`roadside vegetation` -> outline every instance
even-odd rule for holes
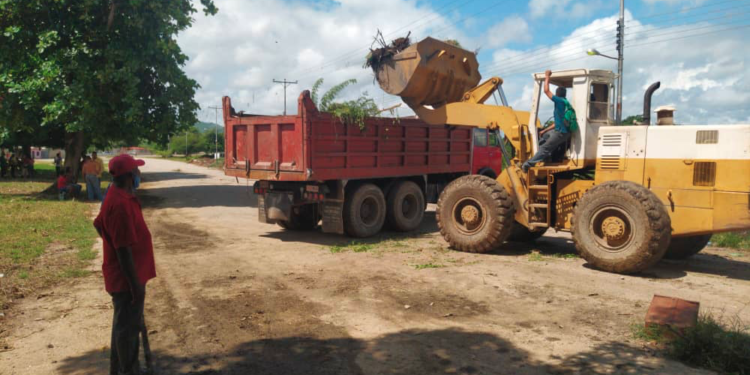
[[[43,193],[55,179],[54,165],[38,162],[35,168],[36,176],[30,180],[17,179],[13,180],[0,179],[0,239],[0,275],[0,311],[7,309],[12,301],[32,294],[41,288],[55,284],[65,279],[84,276],[89,273],[85,270],[96,255],[92,248],[97,236],[96,232],[91,223],[91,213],[98,203],[88,203],[77,200],[59,201],[55,193]],[[86,194],[85,187],[82,196]]]
[[[633,336],[638,340],[651,342],[664,351],[668,356],[691,366],[703,368],[725,374],[750,375],[750,324],[743,322],[738,318],[726,319],[708,314],[703,314],[699,318],[695,327],[679,332],[659,327],[646,327],[642,324],[635,324],[632,328]]]
[[[712,236],[711,243],[712,246],[730,248],[742,250],[750,250],[750,231],[743,231],[739,232],[734,232],[722,233]]]

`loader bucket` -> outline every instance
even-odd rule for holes
[[[420,106],[427,105],[437,107],[447,103],[461,101],[465,92],[477,86],[481,78],[475,53],[429,37],[408,47],[380,66],[376,72],[376,78],[381,88],[387,93],[399,96],[410,106]]]

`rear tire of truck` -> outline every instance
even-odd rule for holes
[[[713,235],[702,235],[672,238],[670,244],[664,257],[665,259],[680,260],[688,258],[698,253],[706,247],[712,236]]]
[[[386,218],[389,224],[397,231],[406,232],[413,230],[419,227],[423,219],[426,205],[424,195],[421,188],[415,183],[411,181],[400,181],[390,191],[387,198],[387,214]]]
[[[381,230],[385,221],[386,213],[386,205],[385,198],[381,189],[377,186],[373,184],[364,184],[355,188],[350,192],[346,194],[343,213],[343,217],[345,229],[348,235],[361,238],[373,236]]]
[[[514,222],[514,223],[511,229],[511,232],[507,240],[507,241],[520,242],[531,242],[536,240],[542,237],[546,232],[548,228],[543,228],[533,231],[530,230],[518,222]]]
[[[437,205],[437,224],[444,239],[455,249],[467,252],[483,253],[499,247],[509,236],[514,220],[514,208],[512,200],[504,187],[494,180],[485,176],[477,175],[462,176],[450,183],[440,195]]]
[[[610,272],[629,274],[642,271],[653,265],[663,257],[669,245],[671,236],[671,220],[661,201],[648,189],[632,182],[624,181],[610,181],[594,187],[582,196],[577,204],[574,212],[572,230],[574,243],[580,254],[588,263],[598,269]]]
[[[290,220],[278,221],[277,224],[281,227],[287,230],[301,231],[306,230],[311,230],[316,228],[320,219],[316,209],[315,205],[310,204],[302,206],[293,207],[291,211],[291,216]]]

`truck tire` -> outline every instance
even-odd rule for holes
[[[346,195],[344,204],[343,217],[345,229],[348,235],[361,238],[373,236],[381,230],[385,221],[386,211],[386,205],[385,198],[381,189],[377,186],[373,184],[364,184],[355,188]]]
[[[653,265],[663,257],[669,245],[671,236],[671,220],[661,201],[648,189],[632,182],[624,181],[609,181],[595,187],[585,193],[576,206],[573,218],[572,230],[574,243],[580,254],[586,261],[596,268],[604,271],[627,274],[639,272]]]
[[[533,231],[530,230],[518,222],[514,222],[511,229],[511,232],[507,240],[515,242],[529,242],[537,240],[545,234],[548,228],[541,228],[537,230]]]
[[[698,253],[706,247],[712,236],[711,233],[707,235],[702,235],[672,238],[670,244],[664,257],[667,259],[678,260],[685,259]]]
[[[405,232],[413,230],[419,227],[423,219],[426,205],[424,195],[421,188],[415,183],[411,181],[400,181],[390,191],[387,198],[387,214],[386,218],[388,222],[395,230]]]
[[[291,217],[289,221],[284,220],[276,222],[279,226],[287,230],[311,230],[316,228],[320,219],[313,204],[303,205],[304,206],[293,207],[291,211]]]
[[[440,195],[437,205],[437,224],[444,239],[455,249],[467,252],[484,253],[502,245],[509,235],[514,221],[514,208],[512,200],[505,188],[494,180],[485,176],[477,175],[462,176],[450,183]]]

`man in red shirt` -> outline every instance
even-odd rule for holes
[[[143,315],[145,296],[145,286],[148,280],[156,276],[151,235],[143,217],[140,204],[135,195],[134,181],[141,175],[138,167],[146,163],[142,160],[137,160],[126,154],[113,157],[109,163],[109,170],[113,178],[113,183],[96,219],[93,224],[103,239],[104,249],[102,267],[106,291],[112,295],[114,310],[114,318],[112,332],[110,370],[110,375],[140,374],[138,359],[140,329],[143,323]]]

